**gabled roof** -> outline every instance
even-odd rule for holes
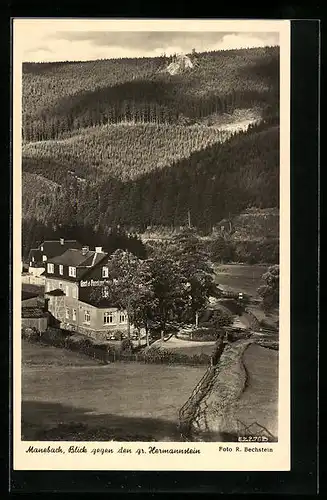
[[[40,294],[40,292],[38,291],[31,291],[22,289],[21,294],[21,298],[22,302],[28,300],[32,298],[37,298]]]
[[[90,268],[96,265],[104,259],[108,254],[104,252],[89,251],[83,254],[81,250],[74,249],[70,249],[65,251],[62,255],[57,256],[48,260],[49,263],[59,264],[67,266],[80,267],[88,267]]]
[[[32,249],[31,252],[38,251],[40,252],[39,260],[42,260],[42,255],[46,255],[48,259],[62,254],[68,249],[72,248],[77,249],[81,249],[82,245],[76,240],[64,239],[62,243],[60,240],[46,240],[41,243],[37,249]],[[34,256],[39,254],[33,253]],[[43,247],[43,250],[40,249]]]
[[[27,299],[22,299],[21,307],[23,308],[38,307],[45,307],[45,300],[43,297],[37,296],[38,297],[33,296],[35,297],[25,298]]]
[[[29,261],[33,259],[32,258],[33,256],[36,262],[42,261],[42,253],[40,249],[31,249],[29,253]]]
[[[45,317],[47,314],[43,311],[42,307],[28,307],[30,308],[26,308],[22,309],[22,317],[23,319],[32,318],[38,318]]]
[[[56,296],[65,296],[65,292],[64,294],[63,290],[59,289],[55,289],[48,292],[45,292],[45,295]]]

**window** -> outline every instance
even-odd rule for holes
[[[34,255],[32,258],[32,262],[36,261],[35,260]]]
[[[42,253],[43,251],[43,247],[44,249],[43,244],[40,249],[41,251]]]
[[[59,265],[59,274],[62,275],[63,275],[63,265]]]
[[[102,277],[104,278],[108,278],[109,274],[109,270],[108,267],[103,267],[102,270]]]
[[[120,323],[124,323],[126,320],[126,318],[124,314],[120,314]]]
[[[72,312],[72,317],[73,321],[76,321],[76,309],[73,309]]]
[[[31,260],[30,263],[30,267],[32,267],[33,262]]]
[[[48,256],[44,255],[42,257],[43,262],[47,261],[47,257]]]
[[[70,315],[69,314],[69,310],[70,309],[66,308],[66,319],[69,319]]]
[[[108,298],[109,296],[109,289],[107,286],[103,288],[102,291],[102,297],[104,298]]]
[[[69,266],[69,276],[72,277],[76,277],[76,267]]]
[[[52,273],[54,273],[54,264],[52,264],[48,263],[47,266],[47,270],[49,274]]]
[[[86,323],[90,323],[90,312],[89,310],[85,310],[84,313],[84,322]]]
[[[72,289],[72,296],[73,298],[77,298],[77,290],[74,286]]]
[[[65,288],[65,293],[68,298],[69,296],[69,287],[67,284]]]
[[[104,315],[104,324],[112,324],[114,322],[113,319],[113,313],[107,312],[105,312]]]

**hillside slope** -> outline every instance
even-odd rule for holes
[[[179,227],[185,225],[190,216],[192,225],[208,232],[223,219],[237,216],[249,207],[266,208],[278,207],[279,193],[279,152],[278,81],[279,47],[261,48],[194,54],[188,56],[189,63],[174,75],[169,73],[173,59],[165,57],[66,63],[23,64],[23,71],[23,218],[58,226],[63,225],[103,227],[105,231],[117,225],[141,232],[149,226]]]
[[[135,125],[123,124],[99,126],[85,129],[66,139],[41,141],[33,143],[28,143],[23,146],[23,169],[41,174],[50,179],[60,182],[60,176],[67,173],[72,169],[82,177],[92,176],[94,171],[98,169],[97,176],[104,178],[113,177],[123,180],[132,179],[151,171],[168,166],[181,159],[189,157],[192,153],[222,141],[230,136],[232,132],[222,131],[216,128],[199,126],[186,127],[177,125],[140,124]],[[49,161],[56,162],[57,168],[53,169],[53,162],[47,169],[46,165]]]
[[[216,143],[160,169],[156,168],[129,179],[122,180],[109,174],[105,179],[98,176],[96,169],[91,169],[86,161],[85,166],[88,170],[88,180],[83,183],[77,182],[75,176],[69,181],[55,165],[60,166],[55,148],[49,150],[49,154],[53,151],[53,157],[45,161],[41,159],[37,165],[40,173],[43,167],[49,177],[63,179],[65,201],[61,201],[52,211],[50,220],[63,221],[70,220],[78,224],[85,223],[96,224],[100,223],[106,226],[123,225],[143,230],[148,226],[179,226],[185,224],[190,210],[193,226],[209,229],[231,213],[238,214],[248,206],[269,207],[277,206],[278,198],[279,128],[258,126],[246,133],[239,133],[224,143]],[[27,171],[31,172],[33,165],[24,161],[24,168],[28,166]],[[130,150],[130,158],[133,159],[134,150]],[[115,165],[121,165],[121,155]],[[145,149],[144,160],[150,152]],[[39,214],[35,212],[34,217],[39,219]],[[129,157],[126,150],[126,165]],[[81,163],[77,162],[77,166],[81,167]],[[170,148],[167,142],[165,148]]]
[[[94,125],[126,121],[168,123],[200,121],[214,113],[231,112],[235,109],[259,106],[263,111],[278,112],[278,75],[279,53],[278,47],[261,48],[225,51],[197,54],[197,65],[180,73],[172,75],[162,70],[169,66],[169,58],[146,58],[68,63],[23,64],[23,135],[25,140],[41,140],[58,137],[67,132]]]

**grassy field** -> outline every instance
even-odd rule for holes
[[[159,340],[153,343],[149,348],[161,348],[167,351],[173,351],[191,356],[205,354],[209,356],[214,352],[215,342],[211,341],[206,342],[202,342],[183,340],[179,339],[175,337],[171,337],[168,341],[164,342],[164,341]]]
[[[194,416],[193,429],[195,440],[212,441],[234,441],[239,436],[260,436],[263,430],[267,429],[275,439],[278,435],[278,352],[258,345],[250,340],[243,340],[228,345],[221,356],[211,389],[200,403]],[[251,425],[250,431],[245,429]]]
[[[179,440],[179,435],[177,430],[179,410],[207,367],[191,367],[129,363],[115,363],[106,366],[95,362],[88,358],[59,348],[36,345],[23,342],[22,379],[22,430],[23,440],[46,440],[45,434],[54,430],[52,440],[59,439],[57,430],[58,426],[85,426],[80,439],[87,440],[87,435],[91,435],[90,440],[94,440],[94,434],[99,441],[109,439],[125,440],[127,435],[136,440]],[[67,434],[60,439],[69,440]],[[74,440],[79,438],[74,433]]]
[[[266,427],[274,436],[278,436],[278,352],[274,350],[269,349],[253,344],[248,347],[243,356],[243,361],[247,374],[247,381],[246,388],[242,395],[234,406],[234,417],[245,423],[250,424],[255,421]]]
[[[215,266],[216,280],[217,283],[233,288],[237,292],[239,291],[250,295],[257,298],[257,288],[262,284],[261,279],[262,275],[268,270],[268,266],[262,265],[223,264]]]

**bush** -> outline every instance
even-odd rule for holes
[[[192,331],[190,335],[190,340],[199,341],[215,341],[219,338],[220,331],[215,328],[211,327],[213,326],[209,322],[210,326],[209,328],[199,328],[195,330]]]
[[[263,301],[263,307],[265,311],[268,311],[279,306],[279,268],[278,264],[273,266],[269,267],[268,271],[262,276],[262,280],[264,284],[258,288],[257,293],[262,297]]]
[[[175,364],[194,365],[198,365],[209,364],[210,360],[210,356],[204,353],[192,355],[192,356],[183,353],[179,353],[175,351],[170,351],[162,349],[157,348],[153,348],[148,350],[146,354],[146,358],[148,362],[158,363]]]
[[[218,262],[223,263],[232,262],[234,259],[234,255],[235,253],[233,245],[231,241],[227,240],[220,236],[213,240],[210,246],[210,255],[213,262]]]
[[[235,248],[235,257],[237,261],[241,262],[245,262],[249,264],[264,263],[273,264],[277,264],[279,260],[279,240],[271,238],[271,239],[263,238],[259,240],[243,240],[234,242]]]
[[[222,328],[222,327],[229,326],[233,323],[233,318],[232,314],[226,311],[221,309],[216,309],[218,310],[215,310],[210,320],[211,326],[217,329],[218,330]]]
[[[40,333],[38,331],[35,327],[23,327],[21,331],[21,335],[22,339],[29,340],[37,341],[40,337]]]
[[[247,330],[244,330],[241,329],[237,330],[229,331],[227,337],[229,342],[237,342],[235,341],[246,339],[251,337],[252,333]]]
[[[132,351],[133,347],[133,343],[128,339],[124,339],[121,341],[120,348],[121,352],[123,352]]]

